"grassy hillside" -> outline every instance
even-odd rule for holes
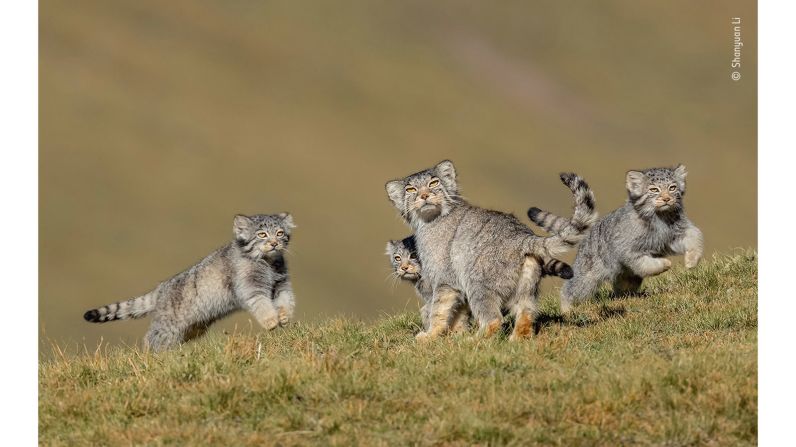
[[[416,313],[386,317],[371,324],[341,319],[315,323],[301,323],[270,333],[214,335],[175,351],[153,356],[132,348],[113,347],[80,356],[58,355],[40,365],[40,443],[47,445],[131,444],[304,445],[512,444],[605,445],[755,445],[757,436],[757,261],[754,252],[715,257],[691,272],[677,269],[647,283],[645,297],[612,300],[606,294],[578,308],[573,316],[562,322],[553,296],[545,297],[538,335],[522,343],[510,343],[504,338],[482,340],[466,334],[417,345],[413,338],[420,322]]]

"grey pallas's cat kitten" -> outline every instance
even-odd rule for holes
[[[420,310],[422,325],[424,330],[427,331],[431,306],[432,291],[430,283],[422,278],[422,264],[416,250],[415,240],[412,235],[401,240],[391,240],[387,242],[386,253],[390,259],[393,270],[392,273],[395,277],[413,284],[417,295],[423,303]],[[456,323],[459,328],[463,329],[467,319],[463,314]]]
[[[391,240],[387,242],[386,253],[389,258],[393,269],[392,274],[397,278],[413,284],[417,295],[421,300],[423,304],[420,310],[422,323],[424,331],[428,330],[428,323],[431,307],[432,291],[429,283],[422,278],[422,262],[418,256],[414,236],[409,236],[401,240]],[[556,259],[551,259],[542,266],[542,276],[558,276],[566,279],[572,277],[572,268],[566,263]],[[463,310],[467,315],[458,320],[457,325],[453,325],[452,331],[466,329],[470,318],[469,311]],[[467,305],[462,301],[459,305]]]
[[[455,311],[462,300],[466,301],[479,326],[479,332],[486,336],[492,335],[501,327],[503,309],[513,314],[515,322],[511,340],[530,335],[537,308],[538,284],[544,262],[574,247],[582,238],[592,221],[587,219],[550,237],[540,237],[512,215],[471,205],[459,196],[456,171],[452,162],[446,160],[433,167],[397,180],[390,181],[385,185],[388,197],[413,229],[419,256],[423,263],[423,278],[431,284],[433,299],[428,331],[418,334],[420,338],[435,337],[446,333],[459,318]]]
[[[83,318],[88,321],[99,323],[122,319],[140,318],[152,314],[152,322],[144,341],[148,348],[159,352],[202,335],[213,322],[239,309],[245,309],[265,328],[270,330],[289,322],[293,315],[295,302],[285,260],[283,255],[290,241],[291,231],[295,226],[291,215],[287,213],[271,215],[235,216],[233,224],[234,239],[187,270],[161,283],[153,290],[141,296],[88,311]]]
[[[671,267],[671,261],[664,256],[685,254],[685,266],[690,269],[697,265],[703,254],[703,234],[686,216],[683,205],[683,197],[686,191],[686,166],[680,165],[674,168],[655,168],[638,171],[632,170],[626,173],[626,185],[628,199],[624,206],[606,215],[595,224],[579,247],[573,267],[575,275],[566,282],[561,292],[561,311],[569,311],[573,303],[591,296],[602,283],[611,281],[615,295],[635,294],[640,288],[643,278],[663,273]],[[553,233],[566,224],[567,219],[555,216],[536,208],[528,210],[528,217],[543,228]]]

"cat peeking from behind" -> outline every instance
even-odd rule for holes
[[[625,185],[629,197],[624,206],[604,216],[591,228],[579,247],[573,267],[574,276],[566,282],[561,292],[561,307],[563,312],[567,312],[573,304],[592,295],[602,283],[611,281],[615,295],[637,294],[644,278],[668,271],[672,264],[665,256],[684,254],[686,268],[695,268],[703,254],[703,234],[685,215],[683,200],[686,190],[686,168],[682,164],[674,168],[653,168],[639,171],[633,170],[627,172]],[[553,234],[569,220],[532,207],[528,212],[530,220]]]
[[[295,301],[284,257],[294,226],[292,216],[286,212],[272,215],[235,216],[233,223],[234,240],[209,255],[192,267],[161,283],[153,290],[141,296],[88,311],[83,318],[90,322],[101,323],[115,320],[140,318],[151,314],[153,319],[145,338],[146,347],[155,351],[162,351],[203,335],[213,322],[241,309],[248,311],[264,328],[269,330],[288,323],[293,316]]]
[[[422,263],[417,254],[417,249],[414,236],[409,236],[401,240],[391,240],[387,242],[386,254],[390,260],[392,268],[391,274],[398,279],[406,281],[414,285],[417,296],[421,299],[423,304],[420,310],[423,330],[428,330],[433,292],[429,281],[424,281],[422,275]],[[552,258],[545,263],[541,265],[541,276],[558,276],[565,279],[572,278],[572,270],[568,263]],[[466,308],[466,304],[462,302],[464,316],[458,320],[451,330],[457,332],[466,329],[470,324],[471,315]]]
[[[504,311],[510,313],[514,320],[514,328],[509,340],[529,338],[538,307],[538,288],[544,263],[576,246],[596,218],[589,188],[581,178],[573,174],[563,175],[562,180],[577,197],[589,197],[581,206],[590,210],[575,215],[572,224],[550,237],[540,237],[513,215],[471,205],[460,196],[456,169],[451,161],[445,160],[435,166],[386,183],[385,188],[388,198],[413,230],[418,254],[423,266],[422,279],[430,283],[433,296],[428,329],[415,337],[421,340],[442,336],[449,332],[461,318],[460,309],[469,309],[478,325],[480,334],[487,337],[495,335],[502,325]]]

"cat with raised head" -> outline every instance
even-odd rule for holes
[[[529,336],[537,309],[538,285],[545,262],[570,249],[578,243],[596,216],[578,216],[578,225],[569,227],[550,237],[540,237],[512,215],[471,205],[460,197],[456,171],[452,162],[446,160],[433,167],[387,183],[385,187],[390,200],[414,230],[418,254],[423,263],[423,278],[429,282],[432,292],[432,308],[429,318],[429,329],[419,335],[419,339],[444,335],[459,318],[460,303],[466,302],[479,326],[479,332],[486,337],[494,334],[502,325],[503,311],[510,313],[515,322],[511,340]],[[579,177],[573,175],[574,191],[578,188]]]
[[[561,293],[561,309],[566,313],[576,301],[591,297],[602,283],[611,282],[616,295],[632,294],[638,292],[644,278],[662,273],[668,270],[672,265],[667,256],[685,254],[685,268],[695,268],[703,254],[703,234],[685,215],[683,200],[686,190],[686,168],[682,165],[672,168],[657,168],[627,171],[625,182],[628,198],[624,206],[604,216],[591,228],[579,247],[573,267],[574,276],[565,283]],[[560,229],[568,225],[568,219],[556,216],[536,208],[531,208],[527,214],[532,221],[554,234]]]
[[[203,335],[212,323],[237,310],[246,310],[266,329],[270,330],[288,323],[293,316],[295,301],[284,255],[291,237],[291,231],[295,226],[291,215],[287,213],[270,215],[235,216],[233,223],[234,240],[209,255],[192,267],[161,283],[151,291],[138,297],[87,311],[84,316],[85,321],[100,323],[124,319],[140,318],[151,314],[153,318],[145,339],[146,347],[155,351],[162,351]]]

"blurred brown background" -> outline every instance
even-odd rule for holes
[[[562,170],[577,171],[593,185],[601,214],[623,204],[625,170],[684,162],[690,171],[687,212],[706,234],[709,253],[756,245],[756,3],[751,1],[589,2],[359,1],[349,2],[197,1],[40,1],[40,327],[43,340],[95,345],[101,336],[108,342],[136,342],[144,333],[149,320],[96,325],[81,320],[85,309],[141,294],[230,240],[233,214],[291,211],[297,223],[290,259],[300,320],[315,320],[341,314],[366,319],[417,307],[410,285],[391,286],[384,242],[410,234],[386,198],[383,183],[449,158],[456,162],[464,195],[476,204],[523,215],[530,204],[567,214],[572,198],[556,176]],[[741,17],[744,42],[740,82],[731,81],[732,35],[730,17]],[[250,324],[243,313],[219,324],[215,330]]]

